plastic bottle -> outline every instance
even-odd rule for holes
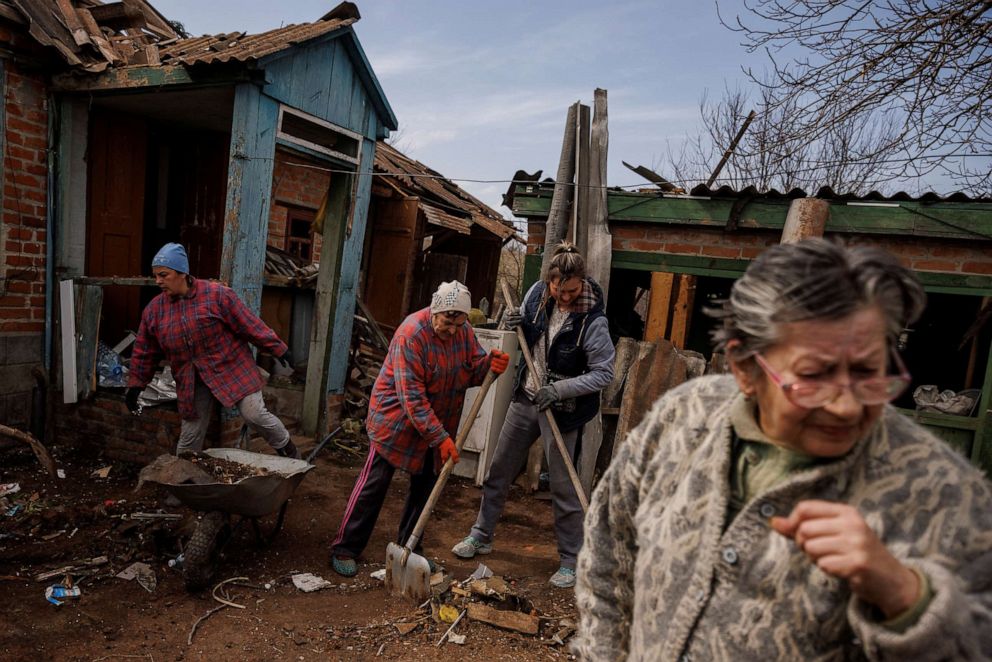
[[[168,566],[171,568],[181,569],[184,561],[184,554],[180,553],[176,558],[168,560]]]

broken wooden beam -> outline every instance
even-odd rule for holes
[[[467,608],[467,614],[469,619],[489,624],[500,628],[536,636],[539,632],[540,620],[537,616],[516,611],[496,609],[481,603],[470,602]]]
[[[54,478],[57,474],[57,468],[54,460],[43,444],[32,435],[10,427],[0,424],[0,435],[6,436],[13,439],[21,441],[28,444],[41,464],[50,476]]]

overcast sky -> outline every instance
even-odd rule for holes
[[[609,185],[639,184],[644,180],[622,166],[621,161],[650,166],[662,164],[668,142],[677,147],[686,135],[697,132],[699,98],[706,91],[719,98],[725,85],[743,84],[742,63],[763,64],[760,56],[746,54],[735,34],[720,26],[714,2],[692,0],[596,2],[590,0],[481,2],[469,0],[377,0],[358,3],[362,18],[354,27],[401,126],[396,147],[452,179],[509,180],[517,169],[555,175],[567,108],[578,99],[590,105],[597,86],[609,90]],[[168,19],[181,21],[192,35],[237,31],[256,33],[287,24],[316,20],[334,6],[333,0],[151,0]],[[508,217],[509,210],[499,205],[507,183],[458,183]]]

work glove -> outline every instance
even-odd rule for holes
[[[503,374],[508,367],[510,358],[508,354],[497,349],[493,349],[490,353],[490,369],[494,374],[499,375]]]
[[[138,402],[139,395],[144,389],[140,387],[129,387],[126,391],[125,398],[126,406],[132,414],[137,415],[140,413],[141,408]]]
[[[511,307],[506,310],[503,320],[508,330],[515,330],[522,322],[523,318],[523,314],[520,308]]]
[[[458,452],[455,444],[451,438],[447,437],[439,446],[439,449],[442,463],[446,463],[450,457],[455,465],[459,460]]]
[[[540,411],[544,411],[560,398],[558,393],[553,384],[548,384],[538,390],[534,398],[534,402]]]
[[[289,370],[293,370],[294,368],[293,358],[290,351],[288,349],[285,353],[278,357],[276,357],[276,361],[278,361],[282,367]]]

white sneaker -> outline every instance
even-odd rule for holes
[[[473,557],[477,554],[481,555],[488,554],[492,551],[492,545],[488,543],[484,543],[471,536],[468,536],[452,548],[452,553],[461,558],[469,559]]]
[[[556,573],[550,578],[549,583],[558,588],[571,588],[575,586],[576,578],[575,570],[572,568],[560,567]]]

